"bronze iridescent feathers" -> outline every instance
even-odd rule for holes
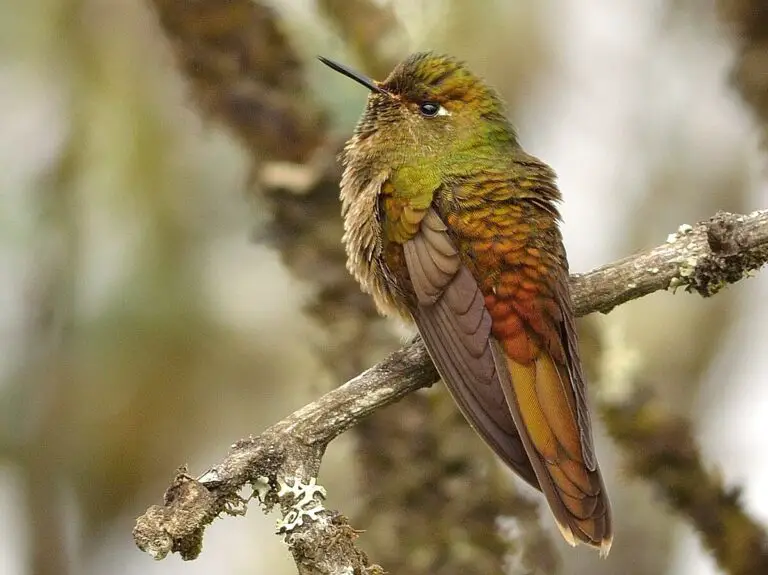
[[[594,452],[582,370],[568,288],[568,268],[558,224],[557,202],[560,198],[552,169],[523,151],[497,94],[462,64],[451,58],[421,52],[406,59],[382,82],[376,82],[329,61],[323,61],[371,90],[365,111],[345,149],[341,194],[349,269],[383,312],[414,320],[440,374],[468,422],[507,465],[544,494],[566,541],[587,543],[607,554],[613,537],[609,502]]]

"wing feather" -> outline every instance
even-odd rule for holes
[[[538,489],[537,481],[508,408],[500,383],[490,344],[492,319],[485,306],[483,297],[471,273],[462,263],[458,253],[446,233],[446,227],[433,210],[429,210],[422,222],[420,232],[403,245],[406,264],[418,303],[411,312],[438,371],[462,412],[472,426],[498,455],[526,481]]]
[[[415,298],[411,312],[439,373],[468,421],[502,459],[524,479],[544,492],[557,523],[567,541],[574,545],[579,540],[601,548],[606,554],[612,539],[610,508],[594,453],[585,391],[567,285],[567,271],[556,278],[555,285],[544,288],[550,296],[544,300],[503,298],[501,293],[491,296],[498,308],[488,309],[486,298],[448,233],[447,226],[431,207],[424,213],[417,232],[403,244],[403,255]],[[506,310],[494,330],[492,314]],[[493,334],[497,332],[504,337],[503,346]]]

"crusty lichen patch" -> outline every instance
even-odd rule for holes
[[[185,560],[195,559],[201,553],[204,528],[216,517],[218,510],[215,497],[198,481],[186,474],[184,470],[180,470],[171,486],[166,493],[164,506],[155,505],[150,507],[145,514],[138,518],[133,533],[134,539],[138,547],[157,560],[163,559],[169,552],[177,552]]]
[[[705,297],[709,297],[717,293],[729,284],[734,283],[752,275],[768,261],[768,246],[755,249],[744,249],[747,244],[738,224],[742,221],[734,215],[720,212],[706,223],[695,228],[685,224],[681,225],[675,233],[669,235],[667,242],[673,245],[685,237],[694,239],[697,229],[706,234],[706,243],[703,247],[700,241],[691,241],[679,247],[678,274],[670,280],[668,289],[673,292],[682,287],[689,292],[696,292]]]
[[[712,254],[699,259],[692,274],[687,276],[686,291],[695,291],[704,297],[709,297],[716,294],[726,286],[751,276],[768,261],[768,249],[743,252],[725,256]]]

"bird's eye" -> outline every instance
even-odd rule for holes
[[[420,104],[419,110],[422,115],[426,117],[432,117],[437,116],[441,109],[441,106],[435,102],[428,101]]]

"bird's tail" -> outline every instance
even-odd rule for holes
[[[500,347],[496,346],[496,360],[502,386],[515,423],[541,488],[563,536],[572,545],[583,543],[598,548],[602,557],[610,551],[613,536],[610,505],[599,467],[591,451],[590,429],[584,429],[584,421],[579,419],[577,402],[565,368],[559,366],[548,352],[539,349],[531,361],[521,363],[510,358]]]

